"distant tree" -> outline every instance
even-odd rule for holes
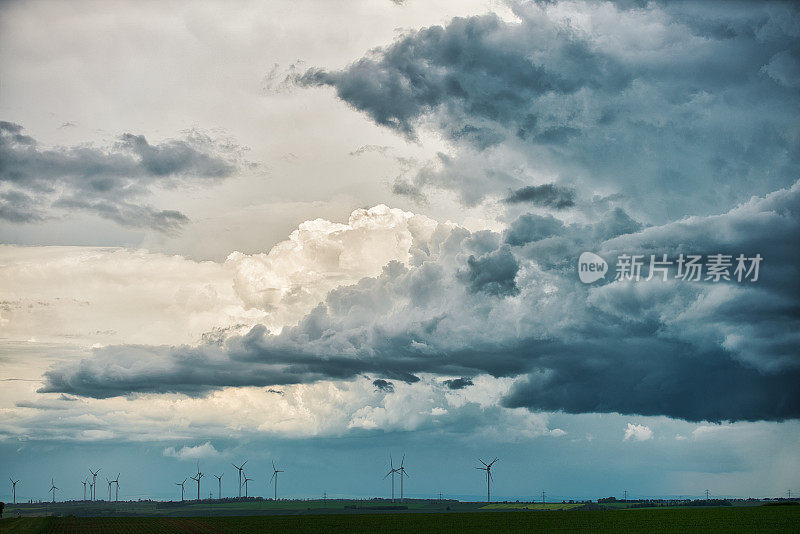
[[[0,518],[2,518],[3,512],[5,505],[5,503],[1,501],[0,502]]]

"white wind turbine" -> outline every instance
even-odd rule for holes
[[[395,499],[394,492],[395,485],[394,482],[394,475],[400,470],[393,467],[393,462],[390,454],[390,469],[386,475],[384,476],[384,480],[391,475],[391,500],[393,503]]]
[[[282,470],[277,470],[274,461],[272,462],[273,470],[273,474],[270,480],[272,481],[274,478],[274,500],[277,501],[277,497],[278,477],[278,473],[286,472]]]

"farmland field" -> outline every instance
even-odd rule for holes
[[[550,511],[569,510],[581,507],[584,504],[576,503],[494,503],[481,507],[481,510],[512,511],[527,510]]]
[[[601,511],[560,511],[534,512],[528,511],[342,514],[217,517],[141,517],[131,518],[55,517],[13,518],[0,520],[0,533],[149,533],[239,533],[243,534],[269,532],[318,533],[367,533],[380,532],[391,533],[414,532],[438,533],[461,532],[578,532],[593,531],[616,532],[678,532],[682,533],[735,532],[800,532],[800,506],[753,506],[753,507],[652,509]]]

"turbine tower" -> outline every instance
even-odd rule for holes
[[[238,497],[241,498],[242,477],[242,473],[244,465],[248,462],[246,460],[239,466],[234,465],[236,464],[232,464],[238,471],[239,480],[239,484]]]
[[[119,472],[117,476],[114,480],[110,481],[115,485],[115,502],[118,501],[119,485],[119,478],[120,474]]]
[[[92,497],[94,493],[94,486],[95,484],[90,482],[89,485],[90,500],[92,500]]]
[[[404,454],[401,459],[401,464],[397,471],[399,473],[401,484],[401,493],[400,502],[404,502],[404,476],[409,477],[404,467]]]
[[[95,500],[96,494],[96,478],[101,469],[97,469],[97,471],[94,471],[90,468],[89,469],[91,474],[92,472],[92,484],[91,489],[92,487],[91,496],[91,500]]]
[[[196,481],[197,483],[197,499],[199,502],[200,498],[200,481],[203,476],[205,476],[199,469],[199,460],[197,463],[197,474],[194,476],[190,477],[191,479]]]
[[[54,479],[51,479],[51,487],[49,491],[50,493],[51,491],[53,495],[52,498],[52,502],[55,503],[55,491],[59,489],[54,484]]]
[[[218,498],[221,499],[221,480],[224,475],[224,473],[220,475],[214,475],[214,477],[218,479],[219,487],[219,491]]]
[[[86,501],[86,498],[88,478],[82,481],[82,482],[84,489],[84,493],[83,500]]]
[[[178,483],[174,483],[177,485],[181,487],[181,501],[184,501],[184,486],[187,479],[185,478],[183,482]]]
[[[490,484],[493,479],[491,473],[491,468],[494,463],[499,459],[497,457],[489,463],[486,463],[481,459],[478,460],[483,464],[484,467],[476,467],[476,469],[484,470],[486,471],[487,489],[487,503],[490,502]]]
[[[285,472],[282,470],[277,470],[274,461],[272,462],[273,470],[273,474],[271,478],[271,482],[273,478],[274,480],[274,500],[277,501],[277,497],[278,477],[278,473]]]
[[[400,470],[393,467],[393,462],[391,454],[390,456],[390,469],[388,473],[384,476],[384,480],[391,475],[391,500],[393,503],[395,499],[394,492],[394,474]]]
[[[249,497],[248,496],[248,482],[253,480],[255,479],[249,478],[245,475],[244,481],[243,481],[245,489],[245,498]]]
[[[12,477],[9,477],[10,482],[11,480],[12,486],[13,500],[13,504],[15,504],[15,491],[16,485],[19,481],[19,479],[15,481]]]
[[[108,502],[111,502],[112,500],[112,489],[111,491],[112,485],[115,483],[107,478],[106,478],[108,486],[109,497]]]

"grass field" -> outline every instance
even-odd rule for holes
[[[351,514],[295,515],[179,518],[175,517],[101,518],[49,517],[0,519],[0,534],[55,533],[95,533],[99,534],[128,533],[232,533],[249,534],[277,532],[310,533],[422,533],[479,532],[483,533],[562,532],[657,532],[662,533],[765,532],[800,533],[800,506],[757,506],[741,507],[684,509],[651,509],[608,511],[563,511],[533,512],[527,511]]]

